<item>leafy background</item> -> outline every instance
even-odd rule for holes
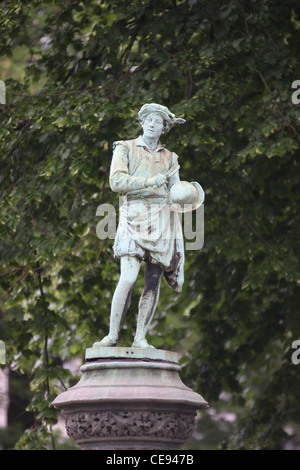
[[[113,257],[111,240],[100,241],[96,235],[96,208],[102,203],[118,204],[117,196],[109,188],[108,176],[113,141],[139,135],[137,112],[144,102],[161,102],[188,122],[164,136],[164,144],[180,156],[181,179],[200,182],[205,191],[205,243],[200,251],[186,251],[184,291],[176,296],[164,283],[162,287],[159,308],[148,338],[156,347],[179,352],[182,365],[182,380],[208,400],[211,408],[199,416],[196,434],[184,447],[192,449],[273,449],[300,448],[299,367],[291,362],[292,342],[300,338],[299,305],[299,107],[291,102],[293,80],[299,79],[300,20],[298,2],[273,0],[251,1],[158,0],[62,1],[13,0],[2,2],[0,17],[0,79],[5,81],[7,105],[0,105],[0,246],[1,262],[0,285],[0,336],[7,348],[7,364],[2,365],[9,377],[8,428],[0,430],[1,447],[5,449],[50,449],[73,448],[73,442],[63,439],[56,427],[58,413],[50,404],[57,394],[79,380],[69,367],[71,360],[84,361],[84,350],[107,332],[111,298],[118,278],[119,264]],[[131,345],[138,299],[144,281],[140,275],[120,345]]]

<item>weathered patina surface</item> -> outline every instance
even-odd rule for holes
[[[159,140],[162,133],[167,132],[176,124],[184,124],[184,120],[176,117],[164,106],[153,103],[142,106],[139,114],[139,119],[144,133],[136,139],[115,142],[110,174],[110,184],[112,190],[124,195],[124,202],[120,209],[119,224],[113,248],[115,257],[120,259],[121,269],[120,278],[113,297],[111,309],[109,334],[96,344],[105,347],[117,346],[120,328],[130,304],[132,292],[142,262],[146,262],[145,285],[139,304],[136,333],[132,347],[147,348],[151,347],[145,338],[158,303],[161,279],[163,275],[171,288],[177,292],[181,291],[184,280],[184,250],[182,229],[178,213],[171,210],[170,190],[176,184],[180,183],[178,157],[174,152],[168,150]],[[195,194],[201,198],[198,188],[194,187]],[[198,201],[194,201],[194,209]]]

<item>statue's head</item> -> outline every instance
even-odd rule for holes
[[[154,103],[149,104],[144,104],[141,108],[138,114],[139,121],[144,130],[146,120],[150,115],[154,120],[154,116],[161,116],[162,120],[162,124],[161,133],[167,133],[174,125],[178,124],[182,124],[186,122],[185,120],[180,118],[176,118],[174,114],[170,112],[168,108],[162,105]]]

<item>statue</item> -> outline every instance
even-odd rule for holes
[[[177,117],[166,107],[155,103],[143,105],[138,114],[143,133],[136,139],[115,142],[110,173],[110,186],[113,191],[124,195],[124,202],[120,209],[120,219],[113,248],[115,257],[120,260],[120,277],[112,299],[109,334],[93,346],[117,346],[120,328],[130,304],[132,293],[142,262],[146,263],[144,289],[139,302],[136,331],[132,348],[153,348],[147,341],[145,337],[158,303],[162,274],[173,291],[181,292],[184,279],[184,249],[181,222],[178,213],[184,202],[190,202],[193,210],[203,203],[204,193],[199,183],[180,182],[179,173],[178,156],[160,143],[160,136],[177,124],[183,124],[185,120]]]

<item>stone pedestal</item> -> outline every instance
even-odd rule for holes
[[[207,402],[199,395],[184,385],[179,376],[180,369],[177,353],[154,349],[125,348],[119,347],[111,348],[95,347],[86,350],[86,363],[81,367],[82,377],[76,385],[58,396],[53,403],[55,407],[63,410],[67,432],[83,450],[101,450],[162,449],[167,450],[178,449],[192,435],[195,425],[196,410],[209,407]]]

